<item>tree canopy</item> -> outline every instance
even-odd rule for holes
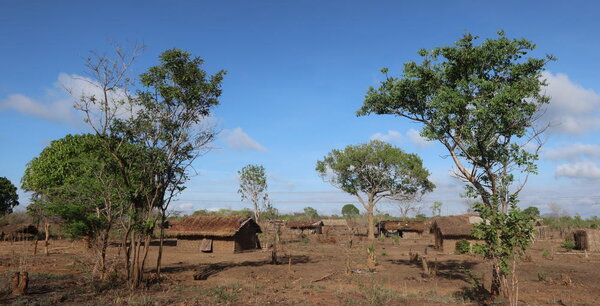
[[[98,233],[99,229],[107,226],[106,221],[110,217],[103,213],[110,209],[111,214],[119,211],[127,200],[122,187],[122,181],[117,172],[117,166],[114,160],[104,149],[98,136],[90,134],[68,135],[61,139],[53,141],[39,155],[29,162],[22,180],[22,189],[34,192],[34,198],[44,204],[44,210],[51,215],[59,216],[64,223],[65,232],[73,237],[86,236],[93,239]],[[129,149],[129,156],[138,156],[138,152],[134,152],[131,146],[122,146],[122,150]]]
[[[354,218],[360,215],[360,211],[359,210],[355,205],[351,204],[347,204],[343,206],[341,212],[342,216],[347,219],[352,218]]]
[[[12,213],[14,207],[19,205],[18,199],[17,188],[13,185],[11,181],[5,177],[0,177],[0,216]]]
[[[375,140],[368,143],[357,145],[351,145],[342,150],[332,150],[324,159],[317,162],[316,170],[323,179],[329,182],[334,186],[352,195],[356,196],[367,211],[371,223],[373,223],[373,210],[376,204],[383,198],[410,199],[431,191],[436,186],[428,180],[429,171],[423,167],[422,160],[415,154],[406,153],[400,149],[381,141]],[[369,237],[374,238],[374,226],[370,224],[369,229]]]

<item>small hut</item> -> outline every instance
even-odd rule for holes
[[[398,229],[402,238],[412,239],[416,239],[421,238],[423,234],[425,231],[425,223],[422,221],[401,221],[398,225]]]
[[[324,219],[323,221],[322,219],[323,225],[323,233],[330,235],[351,235],[352,233],[351,227],[347,221],[346,219]]]
[[[304,234],[306,230],[306,232],[310,234],[322,234],[323,221],[318,221],[312,220],[310,221],[294,220],[286,222],[286,227],[290,229],[298,234]]]
[[[3,240],[30,239],[37,234],[38,234],[38,230],[36,226],[32,224],[11,224],[0,227],[0,238]]]
[[[261,248],[257,234],[262,232],[260,226],[252,219],[248,217],[234,216],[201,215],[199,216],[189,216],[180,221],[169,228],[168,234],[177,237],[178,241],[177,245],[186,248],[190,248],[204,252],[211,253],[235,253],[259,249]]]
[[[600,252],[600,230],[596,229],[582,229],[574,232],[573,235],[575,243],[575,248],[581,250],[585,250],[595,252]]]
[[[391,221],[387,220],[389,221],[381,221],[376,224],[376,234],[377,236],[384,235],[385,237],[400,236],[401,234],[399,230],[399,222],[397,221]]]
[[[431,225],[430,232],[434,234],[435,240],[435,248],[443,252],[454,252],[456,248],[456,242],[460,240],[466,240],[472,244],[480,239],[475,238],[472,234],[473,225],[483,221],[481,217],[471,214],[467,214],[465,215],[460,215],[439,217],[435,218]]]

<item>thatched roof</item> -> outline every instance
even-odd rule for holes
[[[387,231],[393,231],[414,232],[420,232],[418,233],[424,232],[426,227],[424,222],[420,221],[380,221],[377,225],[377,227],[383,229]]]
[[[7,225],[0,227],[0,233],[10,234],[13,233],[17,233],[32,234],[34,235],[38,233],[38,231],[37,227],[32,224],[9,224],[11,225]]]
[[[254,228],[258,234],[262,232],[259,225],[252,219],[248,217],[236,216],[226,216],[204,215],[199,216],[189,216],[184,218],[179,222],[171,226],[168,230],[168,235],[185,236],[203,236],[226,237],[231,237],[238,233],[241,228],[245,226],[250,226]]]
[[[348,223],[346,219],[326,219],[322,220],[324,226],[344,226],[344,227],[348,226]]]
[[[439,230],[443,238],[450,238],[454,237],[458,238],[463,237],[467,237],[472,238],[472,233],[473,225],[478,223],[482,221],[480,217],[470,214],[465,215],[445,216],[435,218],[431,226],[432,232],[435,232],[435,229]]]
[[[310,221],[302,220],[291,220],[286,223],[286,227],[293,229],[315,229],[324,225],[323,221],[309,220]]]

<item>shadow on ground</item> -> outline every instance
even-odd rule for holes
[[[259,261],[229,262],[224,262],[200,265],[185,265],[165,267],[161,269],[164,274],[177,273],[189,271],[194,271],[194,279],[199,280],[204,280],[221,272],[236,267],[257,267],[267,265],[272,265],[271,260],[263,260]],[[279,257],[279,264],[285,264],[291,261],[291,265],[311,263],[314,263],[318,261],[311,260],[309,256],[303,255],[298,255],[296,256],[283,256]]]
[[[430,268],[434,268],[434,266],[437,266],[437,272],[436,276],[448,279],[457,280],[461,280],[465,281],[470,282],[472,278],[468,272],[476,266],[479,262],[471,261],[452,260],[440,261],[435,261],[430,258],[429,264]],[[393,259],[388,261],[394,264],[412,266],[419,268],[423,267],[420,261],[415,261],[400,259]]]

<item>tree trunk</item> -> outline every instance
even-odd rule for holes
[[[157,257],[156,270],[156,277],[160,279],[161,268],[162,254],[163,250],[164,236],[164,226],[166,222],[165,214],[164,210],[161,215],[160,233],[159,236],[159,248]]]
[[[491,296],[498,296],[502,294],[505,297],[509,297],[507,285],[507,280],[506,275],[501,269],[500,264],[494,263],[492,267],[492,280],[490,292]]]
[[[375,238],[375,230],[374,219],[373,208],[369,202],[369,204],[370,208],[367,210],[368,220],[368,238],[372,240],[376,239]]]

